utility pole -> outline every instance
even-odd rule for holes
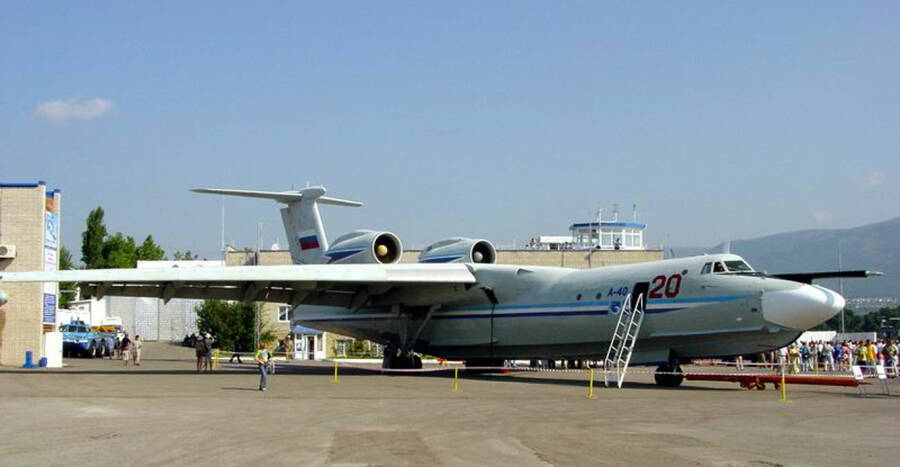
[[[225,197],[223,194],[221,197],[221,236],[220,240],[222,259],[223,261],[227,260],[226,254],[225,239]]]
[[[260,338],[260,308],[258,304],[254,304],[255,322],[254,348],[254,350],[259,348]]]
[[[260,264],[260,258],[262,246],[261,247],[262,241],[262,233],[263,223],[258,221],[257,241],[255,259],[255,266]]]
[[[838,270],[842,272],[842,255],[841,240],[842,239],[838,238]],[[845,332],[845,313],[844,308],[841,309],[841,317],[840,321],[841,333],[844,334]],[[839,292],[842,297],[843,295],[843,282],[842,278],[839,278]]]

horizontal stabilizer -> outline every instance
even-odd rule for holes
[[[831,271],[823,272],[801,273],[771,274],[770,277],[804,283],[811,284],[813,280],[819,279],[842,278],[863,278],[873,276],[882,276],[883,272],[863,270],[849,270],[845,271]]]
[[[352,207],[357,207],[362,206],[361,202],[323,196],[325,192],[324,188],[320,187],[311,187],[300,190],[283,191],[279,192],[271,191],[244,190],[234,189],[206,188],[200,188],[190,189],[194,193],[214,194],[243,197],[268,199],[287,204],[298,202],[305,199],[315,199],[318,203],[332,205]]]

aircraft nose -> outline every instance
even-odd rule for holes
[[[846,303],[844,297],[833,291],[823,287],[804,284],[795,289],[787,290],[767,291],[762,294],[762,305],[763,317],[769,322],[792,329],[807,330],[827,320],[843,309]]]

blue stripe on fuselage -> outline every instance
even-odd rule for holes
[[[595,300],[591,301],[551,303],[527,304],[517,304],[489,306],[478,306],[454,308],[446,312],[467,311],[478,311],[518,309],[553,308],[576,307],[609,306],[612,301],[608,300]],[[734,301],[753,297],[751,295],[728,295],[724,296],[687,298],[655,299],[651,299],[647,305],[675,303],[702,303],[715,302]],[[620,304],[622,300],[614,300]]]
[[[513,318],[526,317],[530,318],[545,317],[576,316],[588,316],[593,315],[600,316],[609,314],[609,311],[605,309],[598,309],[596,310],[570,311],[509,313],[502,314],[480,313],[482,314],[450,315],[436,314],[431,318],[436,320],[449,319],[456,319]],[[373,320],[396,319],[395,315],[386,315],[382,317],[353,317],[299,318],[299,321],[364,321]],[[683,309],[685,308],[667,308],[663,309],[647,310],[647,314],[669,312]]]
[[[472,319],[495,318],[542,317],[605,315],[611,314],[608,309],[610,301],[585,301],[580,302],[505,305],[466,307],[440,311],[434,315],[431,319]],[[725,296],[666,299],[654,299],[650,301],[650,305],[665,303],[713,303],[735,301],[753,297],[753,295],[729,295]],[[396,317],[392,316],[357,318],[353,317],[311,319],[308,321],[363,321],[373,319],[392,319]],[[647,307],[646,314],[658,314],[676,311],[688,308],[689,307],[677,307],[654,308]],[[497,313],[502,310],[516,310],[537,309],[539,308],[570,308],[556,311],[515,312]],[[451,314],[461,311],[481,311],[486,313]],[[595,309],[579,310],[571,310],[571,308],[578,308],[593,307]]]

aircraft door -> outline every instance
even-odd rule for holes
[[[642,311],[646,309],[649,287],[649,282],[639,282],[635,284],[631,294],[631,301],[633,307],[638,302],[639,297],[644,297],[640,300]]]

